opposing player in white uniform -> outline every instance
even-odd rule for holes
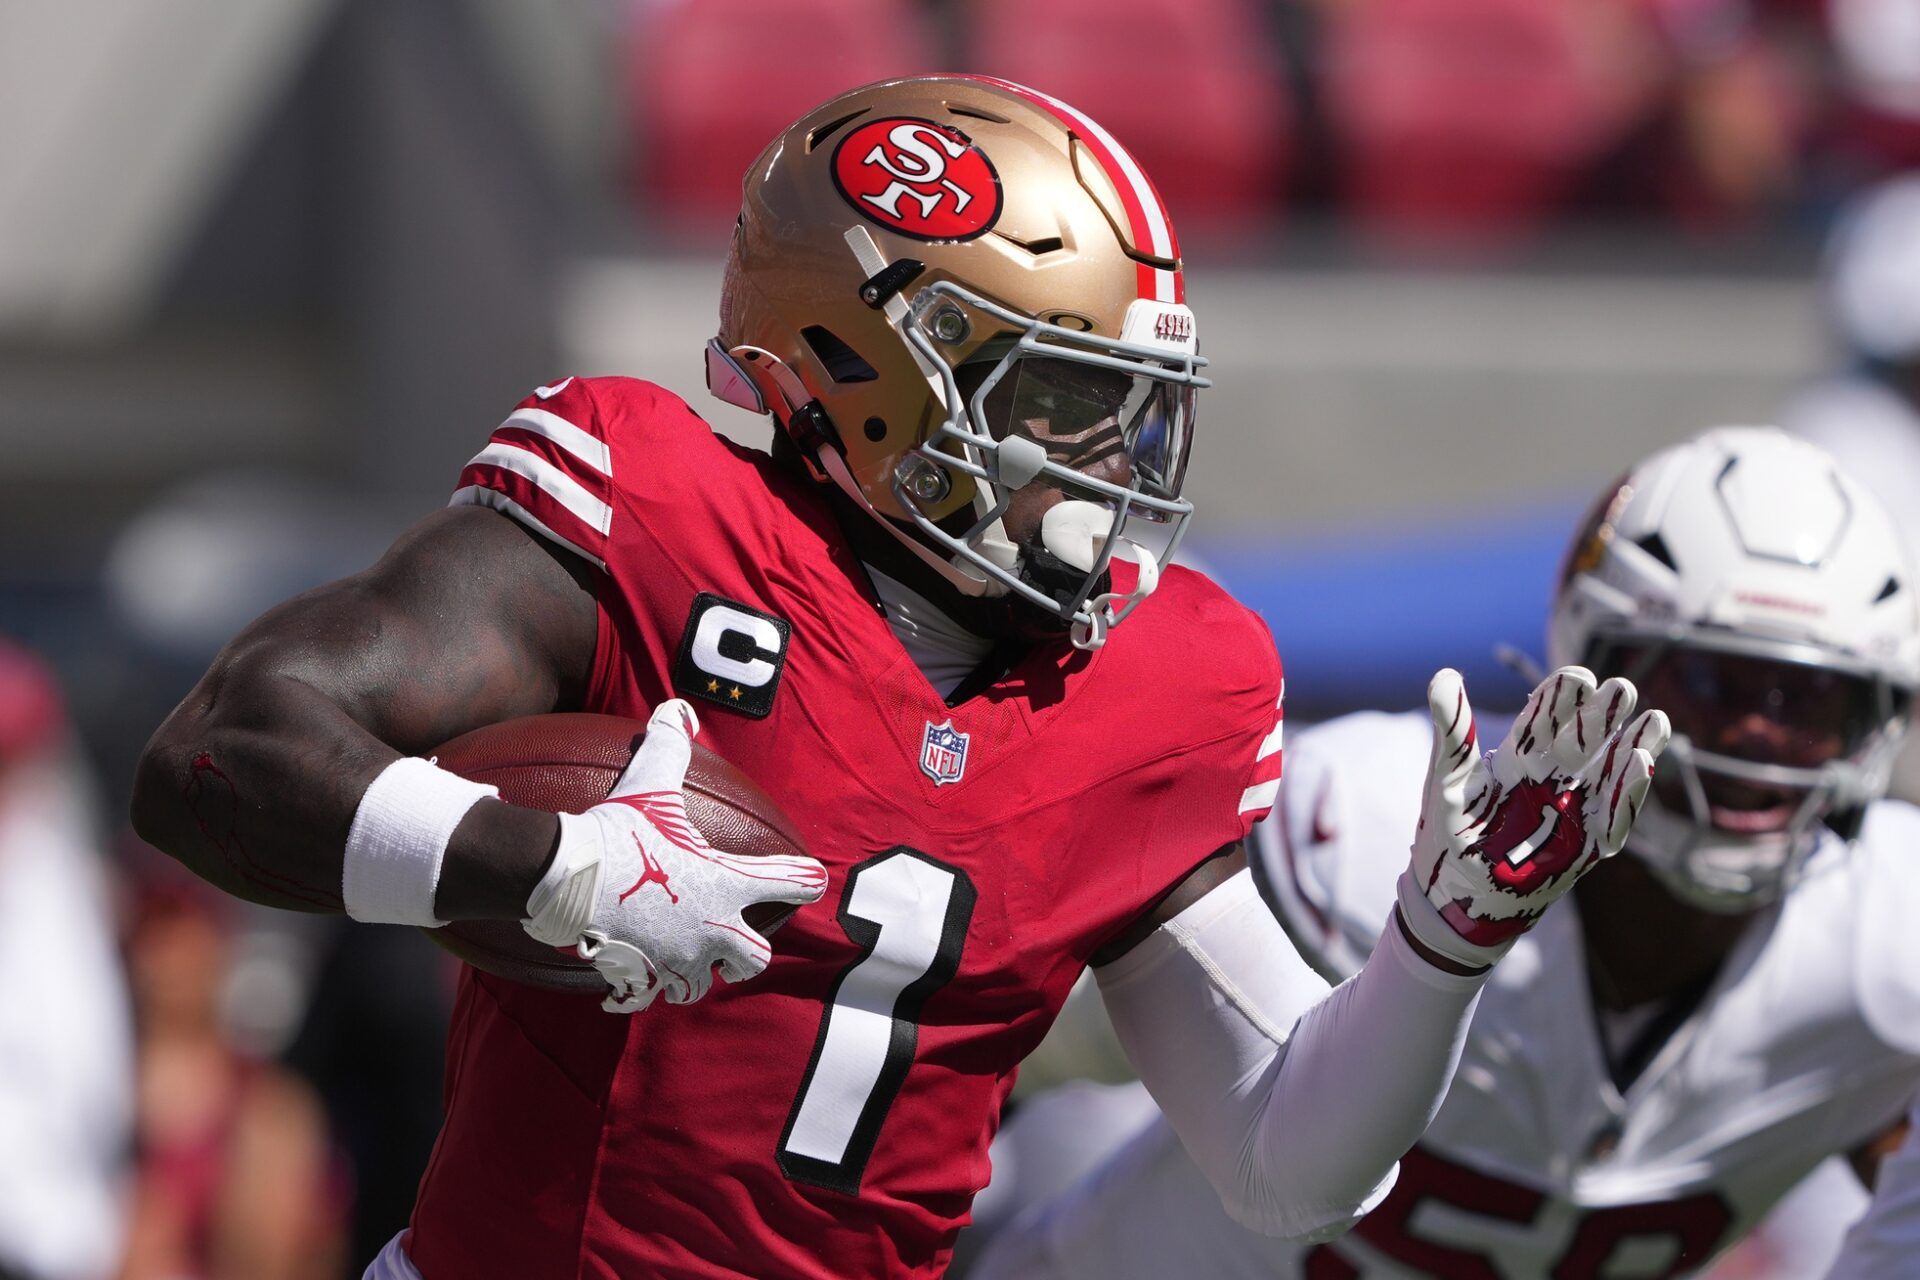
[[[1653,457],[1605,494],[1568,555],[1549,627],[1552,660],[1630,677],[1672,716],[1674,737],[1627,852],[1577,886],[1574,909],[1550,911],[1491,976],[1450,1093],[1386,1199],[1340,1240],[1302,1245],[1249,1233],[1223,1214],[1165,1122],[1157,1119],[1063,1196],[1027,1211],[990,1244],[975,1277],[1438,1277],[1495,1280],[1669,1277],[1693,1272],[1738,1239],[1819,1162],[1836,1153],[1864,1153],[1891,1131],[1920,1084],[1920,1046],[1889,1032],[1876,1008],[1920,1005],[1920,970],[1861,944],[1864,926],[1903,918],[1920,931],[1920,810],[1880,798],[1920,671],[1920,617],[1907,558],[1883,509],[1817,449],[1771,429],[1723,428]],[[1293,739],[1280,804],[1260,829],[1257,865],[1267,897],[1304,953],[1332,977],[1353,973],[1372,948],[1399,869],[1379,853],[1416,815],[1406,797],[1428,761],[1427,716],[1364,713],[1326,724]]]

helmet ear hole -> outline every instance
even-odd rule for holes
[[[1678,566],[1672,553],[1657,530],[1637,540],[1636,544],[1644,551],[1669,569],[1678,572]]]

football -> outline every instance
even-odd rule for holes
[[[440,766],[469,779],[498,787],[501,799],[516,805],[578,814],[606,798],[645,734],[645,722],[606,714],[558,713],[521,718],[487,726],[451,740],[431,754]],[[684,787],[688,816],[712,846],[745,856],[807,855],[806,845],[774,803],[738,770],[696,740]],[[430,937],[470,965],[497,976],[554,989],[598,993],[607,985],[587,961],[533,940],[515,920],[469,920],[426,931]],[[788,903],[761,903],[747,909],[744,919],[763,935],[771,935],[797,909]]]

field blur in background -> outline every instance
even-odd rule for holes
[[[766,425],[704,396],[701,364],[743,168],[788,120],[838,90],[895,74],[957,69],[1002,75],[1058,94],[1106,124],[1154,176],[1180,229],[1203,350],[1214,364],[1188,490],[1197,505],[1194,556],[1267,617],[1288,665],[1291,718],[1410,703],[1435,665],[1457,664],[1490,707],[1523,691],[1494,648],[1535,652],[1559,550],[1587,500],[1641,453],[1710,424],[1791,419],[1829,388],[1885,382],[1889,360],[1832,320],[1822,249],[1856,198],[1920,162],[1920,0],[169,0],[66,0],[0,7],[0,637],[0,1279],[354,1277],[403,1218],[434,1133],[451,962],[415,934],[254,911],[205,891],[127,833],[124,798],[138,748],[227,637],[278,599],[366,565],[409,520],[443,501],[462,463],[529,387],[569,374],[637,374],[677,390],[730,437],[760,443]],[[1823,1234],[1782,1229],[1719,1274],[1801,1277]],[[1858,1206],[1844,1189],[1803,1216],[1817,1224]]]

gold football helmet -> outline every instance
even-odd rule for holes
[[[846,93],[817,108],[778,136],[748,171],[722,293],[720,334],[708,347],[708,386],[719,398],[774,417],[820,480],[833,483],[967,595],[1017,595],[1070,625],[1075,644],[1094,648],[1157,581],[1156,557],[1121,536],[1130,517],[1168,524],[1169,556],[1193,508],[1179,495],[1194,427],[1194,393],[1206,383],[1173,230],[1159,197],[1138,165],[1100,126],[1073,108],[1033,89],[982,77],[944,76],[887,81]],[[1066,494],[1044,517],[1038,546],[1011,543],[1002,522],[1011,494],[1035,482]],[[1107,561],[1123,541],[1141,568],[1134,591],[1111,592]],[[1076,471],[1125,451],[1124,484]]]

